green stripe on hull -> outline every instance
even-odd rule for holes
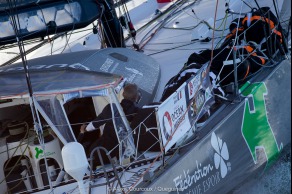
[[[272,129],[269,123],[267,114],[265,101],[265,97],[268,93],[266,85],[263,83],[254,83],[249,85],[249,87],[245,86],[243,91],[240,93],[244,96],[247,97],[245,103],[245,108],[243,118],[242,128],[241,128],[243,136],[248,146],[252,156],[255,163],[257,163],[257,158],[256,149],[264,149],[265,154],[267,159],[267,163],[266,167],[268,167],[278,158],[280,151],[279,147],[276,140]],[[251,98],[253,103],[249,103],[251,102],[247,98]]]

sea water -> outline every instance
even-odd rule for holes
[[[291,194],[291,150],[287,151],[289,152],[284,153],[276,163],[266,172],[261,176],[256,177],[251,179],[243,184],[240,188],[234,190],[233,194]]]

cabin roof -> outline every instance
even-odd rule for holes
[[[72,92],[87,90],[95,90],[104,89],[110,87],[115,87],[120,81],[122,77],[117,75],[106,73],[95,72],[87,70],[82,69],[78,69],[70,67],[53,67],[55,68],[43,69],[30,69],[30,80],[32,87],[33,93],[40,96],[49,95],[64,94]],[[14,98],[18,98],[23,96],[28,95],[28,88],[26,79],[24,71],[20,66],[19,69],[16,69],[4,72],[0,72],[0,99]]]

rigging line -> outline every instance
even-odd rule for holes
[[[102,17],[104,17],[105,6],[101,3],[100,4],[99,0],[96,0],[96,3],[100,6],[102,10],[100,16],[101,17],[97,20],[99,21],[98,23],[100,26],[101,34],[103,38],[104,36],[104,41],[102,41],[102,45],[105,46],[104,44],[105,42],[105,38],[109,39],[108,35],[105,31],[104,25],[102,21]],[[110,42],[109,42],[110,44],[112,43]],[[113,46],[111,45],[110,45],[111,47]]]
[[[105,9],[103,5],[100,3],[98,2],[100,1],[96,0],[96,2],[99,6],[100,5],[101,9],[101,13],[98,19],[97,20],[97,24],[99,27],[99,33],[101,45],[101,48],[105,48],[106,47],[105,45],[105,41],[103,29],[103,25],[101,21],[101,19],[104,14]]]
[[[33,32],[22,37],[24,37],[29,36],[40,31],[42,30],[39,30],[39,31]],[[82,31],[74,32],[72,30],[71,34],[80,33],[78,32],[88,31],[86,30],[80,30]],[[39,6],[42,13],[44,19],[45,19],[44,16],[43,12],[39,4],[35,4]],[[48,32],[48,28],[46,28],[47,30]],[[11,40],[6,40],[9,41]],[[6,11],[6,10],[5,9],[5,11]],[[88,30],[89,30],[89,29],[88,28]]]
[[[12,17],[12,21],[14,30],[16,35],[16,39],[18,43],[21,56],[24,68],[26,80],[29,92],[30,99],[30,103],[33,120],[35,129],[39,138],[40,143],[44,149],[44,143],[45,142],[41,141],[42,133],[42,128],[39,128],[40,126],[37,121],[37,117],[39,122],[40,120],[39,116],[38,118],[37,110],[34,105],[33,91],[28,68],[24,45],[22,39],[19,32],[20,26],[19,15],[18,17],[17,10],[16,1],[14,0],[14,8],[12,4],[9,0],[8,1],[10,2],[9,7],[9,8],[12,13],[12,9],[16,14],[14,14]],[[50,185],[50,188],[52,188],[52,184],[50,178],[50,177],[48,177]],[[45,157],[45,161],[46,167],[48,170],[48,165]],[[16,20],[17,18],[17,22]],[[49,172],[48,175],[49,176]]]
[[[104,13],[103,16],[106,20],[106,22],[105,22],[109,30],[110,36],[108,33],[105,29],[104,24],[104,22],[101,22],[101,24],[103,28],[103,32],[108,40],[107,42],[110,44],[110,48],[111,47],[117,46],[117,44],[112,31],[108,23],[108,21]],[[113,43],[112,42],[111,40],[110,42],[110,37],[114,38],[113,39]],[[114,17],[112,11],[111,13],[112,17]],[[105,6],[101,4],[101,7],[102,5],[104,10],[105,8],[103,7]],[[116,45],[111,45],[113,44],[115,44]],[[107,47],[109,47],[108,44]],[[106,0],[104,1],[107,2]]]
[[[177,7],[180,12],[182,11],[183,12],[193,18],[197,20],[201,20],[201,19],[197,17],[197,16],[193,10],[192,8],[192,13],[194,13],[194,15],[192,14],[190,14],[183,9],[182,10],[180,6],[179,8],[177,4],[176,3],[176,2],[171,1],[172,4]],[[194,5],[195,2],[196,4],[197,0],[195,0],[194,3],[193,3],[190,5],[189,1],[188,3],[187,1],[188,5],[187,7],[191,7],[190,6]],[[194,16],[195,14],[195,18]]]
[[[64,33],[66,37],[66,43],[62,51],[61,52],[62,54],[67,46],[68,45],[69,47],[69,41],[73,32],[75,28],[75,22],[76,24],[74,17],[73,18],[73,13],[71,8],[69,0],[67,0],[68,4],[70,8],[70,12],[72,12],[68,14],[71,14],[72,17],[74,22],[73,21],[73,26],[71,32],[68,39],[67,35],[67,31],[66,33]],[[53,53],[52,49],[53,49],[54,40],[53,38],[53,43],[50,45],[52,45],[51,48],[51,56]],[[56,28],[55,33],[56,35],[57,29],[57,25]],[[70,1],[73,2],[72,0]],[[57,50],[59,50],[58,48]],[[47,28],[48,30],[48,27]]]
[[[238,67],[243,64],[243,62],[247,60],[252,54],[256,52],[256,49],[254,49],[254,51],[248,54],[237,66]],[[230,75],[235,71],[233,70],[229,73],[217,83],[218,85]],[[264,65],[261,65],[261,66],[261,67],[265,67],[267,68],[276,66],[275,64],[273,65],[268,66]],[[260,65],[261,64],[259,64],[255,61],[253,60],[256,64]],[[242,80],[244,80],[243,78]],[[240,79],[239,81],[241,81]]]
[[[218,28],[216,28],[212,26],[207,22],[204,20],[198,18],[192,8],[192,12],[195,14],[196,18],[192,15],[187,12],[183,9],[178,8],[181,10],[179,11],[181,11],[195,19],[200,20],[199,24],[202,23],[206,24],[207,26],[213,30],[217,31],[221,31],[219,29],[222,27],[223,23],[226,25],[228,13],[226,13],[224,17],[222,22]],[[196,2],[198,0],[195,0],[195,4]],[[224,28],[222,31],[223,31],[226,29]],[[175,5],[177,6],[176,3]]]
[[[227,58],[229,58],[230,55],[235,46],[236,43],[240,35],[238,37],[238,31],[236,31],[235,40],[231,49],[230,50],[229,54],[228,54]],[[241,4],[240,15],[241,15],[243,4],[243,3]],[[216,56],[218,56],[223,50],[223,49],[214,57],[215,60]],[[218,75],[215,80],[217,82],[219,77]],[[239,26],[239,21],[238,19],[237,26]],[[219,82],[220,84],[226,77]],[[210,69],[211,63],[210,61],[209,67]],[[224,66],[223,66],[220,72],[221,72]],[[229,73],[228,75],[230,75]],[[220,76],[220,73],[219,74]]]
[[[238,34],[238,30],[236,30],[236,34],[234,39],[232,47],[231,46],[230,51],[227,57],[225,58],[228,59],[234,48],[237,42],[239,37]],[[243,2],[241,5],[240,13],[242,12],[243,6]],[[237,28],[238,28],[240,20],[238,18],[237,24]],[[216,77],[215,82],[217,82],[220,74],[217,76]],[[222,49],[215,57],[219,55],[224,49]],[[210,67],[208,68],[211,68],[211,61],[209,65]],[[224,66],[223,65],[220,71],[221,72]],[[227,46],[225,48],[229,46],[227,44]]]
[[[101,47],[102,47],[103,37],[102,38],[102,33],[100,27],[102,27],[98,24],[97,23],[98,32],[97,30],[98,38],[99,42],[101,43]],[[90,33],[87,34],[83,36],[76,40],[79,40],[84,37],[86,37],[92,34]]]
[[[214,50],[214,43],[215,31],[213,30],[212,36],[212,40],[211,53],[211,57],[210,62],[207,68],[207,74],[209,73],[211,65],[213,60]],[[216,22],[218,8],[218,5],[219,1],[217,0],[216,1],[215,15],[214,18],[214,29],[217,29],[215,28]]]
[[[281,24],[282,23],[281,20],[281,15],[278,13],[280,12],[279,9],[279,5],[278,0],[276,4],[275,0],[273,0],[273,2],[276,14],[279,21],[280,27],[279,29],[282,34],[283,41],[282,45],[283,43],[283,46],[285,53],[287,59],[289,59],[289,56],[287,55],[288,51],[287,39],[284,33],[284,31]],[[283,3],[284,5],[284,2]],[[283,5],[282,6],[283,8]],[[289,36],[289,33],[288,34]]]
[[[19,149],[17,148],[27,144],[28,143],[30,143],[34,141],[30,141],[22,143],[23,142],[23,140],[20,144],[14,147],[12,147],[4,151],[0,152],[0,155],[10,151],[14,149]],[[37,137],[35,136],[37,135],[33,136],[33,137]],[[15,153],[11,154],[14,155],[14,154]]]
[[[14,170],[21,159],[23,157],[19,157],[15,164],[6,176],[2,179],[0,183],[1,185],[6,179],[6,177],[8,177],[13,171]],[[12,159],[18,148],[20,148],[20,146],[18,146],[15,150],[13,154],[11,155],[13,156],[8,159],[10,160],[7,160],[5,165],[4,165],[3,169],[5,169]],[[23,156],[26,151],[27,147],[28,148],[29,145],[28,142],[24,150],[24,152],[23,150],[21,156]],[[25,136],[25,137],[28,136],[29,130],[28,131],[28,127],[27,125],[27,130]],[[21,141],[21,143],[25,140],[24,137]]]
[[[170,9],[165,13],[168,13],[168,15],[151,28],[152,29],[148,31],[141,40],[139,44],[140,44],[147,38],[145,37],[150,38],[148,37],[146,36],[157,27],[160,28],[164,27],[163,26],[167,21],[168,20],[172,17],[180,12],[181,11],[176,11],[180,8],[177,6],[179,8],[174,8],[176,7],[172,5],[168,8]],[[156,18],[151,21],[152,24],[155,21],[157,21],[157,18]],[[183,6],[183,3],[181,3],[180,6]],[[141,28],[137,30],[139,31],[142,27]],[[185,6],[184,10],[186,8]],[[147,23],[150,24],[150,23],[151,22]],[[153,33],[150,35],[151,36]]]
[[[197,140],[198,136],[194,136],[194,138],[188,142],[184,144],[179,145],[178,147],[172,149],[177,150],[175,152],[182,148],[187,146],[193,143],[198,140],[198,138]]]
[[[229,17],[227,13],[224,18],[221,20],[223,20],[219,27],[216,29],[213,28],[207,21],[203,20],[201,20],[198,24],[194,26],[177,28],[173,27],[163,27],[163,29],[179,30],[192,30],[196,28],[201,24],[205,24],[208,28],[216,31],[222,31],[222,33],[224,33],[226,29],[227,30],[230,28],[226,28],[227,18]],[[224,22],[224,26],[223,29],[220,29],[222,26]]]
[[[168,21],[168,20],[176,14],[180,12],[179,11],[177,12],[175,11],[179,8],[175,9],[165,18],[157,24],[147,33],[146,34],[142,39],[139,44],[139,45],[141,44],[143,45],[139,47],[141,49],[145,47],[143,46],[147,46],[146,45],[156,34]],[[147,38],[146,40],[146,36],[155,28],[156,28]],[[142,40],[143,42],[144,40],[146,41],[142,44]],[[182,3],[181,7],[183,5]]]
[[[131,131],[132,132],[128,134],[125,138],[121,140],[119,144],[118,144],[109,151],[110,154],[112,152],[120,146],[120,144],[126,141],[127,141],[128,138],[133,135],[138,128],[139,128],[139,132],[140,132],[140,128],[143,122],[143,125],[146,129],[147,127],[144,123],[155,111],[154,111],[148,115],[136,128]],[[158,140],[152,145],[145,151],[142,153],[145,153],[151,149],[155,144],[159,142],[159,141],[160,140],[155,137]],[[128,166],[124,167],[121,168],[126,169],[130,167],[133,163],[131,163]],[[137,158],[135,159],[140,159],[138,158],[142,157],[142,154]],[[149,132],[154,136],[152,132],[150,130]],[[138,146],[138,141],[137,144]],[[125,171],[124,169],[123,172]],[[137,147],[136,149],[138,149]],[[136,151],[135,153],[137,153]],[[136,147],[136,144],[135,145]]]
[[[194,41],[186,44],[185,44],[174,47],[167,49],[162,50],[154,53],[148,54],[148,56],[156,55],[157,54],[168,51],[177,49],[178,48],[179,48],[193,44],[198,43]]]
[[[265,37],[267,41],[266,42],[267,47],[269,55],[269,58],[271,58],[271,55],[270,44],[268,44],[267,34],[266,29],[266,24],[267,26],[266,22],[265,22],[261,25],[263,25]],[[259,5],[257,1],[258,0],[254,0],[254,1],[256,4],[258,8],[258,11],[259,9],[261,16],[265,19],[263,20],[267,21],[267,19],[265,15],[266,13],[264,14],[262,10],[261,10]],[[268,23],[269,29],[270,30],[271,28],[270,23]],[[268,20],[269,21],[270,21],[270,19]]]
[[[55,39],[52,39],[52,42],[51,39],[48,35],[48,40],[51,46],[51,56],[53,53],[53,48]],[[57,30],[57,25],[55,28],[55,33],[53,34],[56,34]],[[66,35],[66,33],[65,33],[62,35],[60,36]]]
[[[36,110],[36,116],[38,120],[40,123],[38,126],[42,133],[38,133],[37,136],[40,144],[42,148],[44,153],[46,153],[46,149],[44,137],[43,130],[42,126],[40,121],[41,121],[39,114],[38,110],[37,112]],[[50,168],[49,170],[48,162],[46,154],[44,154],[44,159],[47,175],[48,180],[50,188],[53,192],[54,193],[52,181],[50,177]],[[33,97],[32,99],[33,103],[35,99]]]
[[[24,144],[26,143],[22,144],[25,140],[25,138],[23,138],[20,142],[18,146],[14,147],[14,148],[10,148],[10,150],[14,149],[15,147],[15,149],[13,153],[12,152],[12,157],[10,157],[6,164],[5,166],[4,164],[4,167],[5,169],[10,162],[13,156],[14,156],[18,149],[18,148],[22,147],[20,145],[26,145]],[[29,132],[29,128],[27,122],[26,125],[26,133],[24,137],[27,137]],[[8,149],[6,150],[9,151]],[[8,148],[8,146],[6,147]]]
[[[125,0],[123,0],[121,1],[122,5],[126,11],[127,16],[130,22],[131,20],[131,18],[126,4]]]
[[[143,30],[147,27],[149,26],[160,18],[168,13],[173,9],[173,5],[170,6],[164,11],[160,14],[159,15],[152,19],[137,30],[137,32],[139,32]],[[129,36],[124,39],[126,40],[130,39],[129,38]]]
[[[122,39],[123,34],[123,30],[122,27],[118,27],[119,32],[121,36],[120,37],[120,45],[122,46],[124,44],[123,41],[123,37]],[[114,6],[110,8],[111,10],[112,17],[118,19],[116,13],[115,8]],[[110,31],[113,39],[114,39],[114,42],[115,40],[116,42],[115,37],[112,32],[113,31]],[[120,20],[118,20],[118,21],[121,26],[120,21]],[[130,17],[128,13],[128,15],[130,21]],[[116,47],[117,45],[117,44],[115,41]],[[108,1],[106,0],[105,0],[106,2]]]
[[[151,51],[154,52],[155,53],[153,53],[145,54],[149,56],[157,54],[157,53],[156,52],[159,52],[161,53],[169,51],[170,50],[162,50],[154,49],[150,49],[146,48],[148,49],[144,49],[144,51],[149,51],[150,53]],[[181,51],[194,51],[194,48],[176,48],[172,50]],[[200,48],[196,47],[197,52],[198,51],[206,49],[207,48],[202,48],[204,47]],[[186,46],[188,46],[187,44]],[[155,52],[154,51],[157,51]]]
[[[111,29],[108,22],[106,22],[106,24],[109,30],[110,35],[105,31],[104,31],[106,36],[109,41],[107,42],[109,42],[111,47],[116,47],[117,47],[117,43],[116,42],[115,37],[112,31],[112,27]],[[110,41],[110,36],[113,40],[113,44],[116,44],[114,46],[112,45],[112,41]],[[104,26],[103,29],[105,30]]]
[[[146,39],[148,38],[154,33],[150,33],[152,34],[149,33],[156,28],[156,27],[160,28],[158,27],[162,27],[161,26],[165,21],[168,17],[170,15],[166,16],[166,18],[165,18],[157,23],[158,24],[153,25],[155,26],[151,28],[144,36],[141,40],[139,44],[139,45],[143,43],[142,42]],[[148,36],[147,38],[148,34],[150,34],[151,35],[149,37]],[[173,11],[172,9],[171,11]],[[142,48],[141,46],[140,48]]]
[[[237,66],[240,66],[244,61],[248,59],[248,57],[249,57],[258,50],[261,52],[259,49],[260,49],[260,46],[255,46],[257,47],[253,50],[254,51],[250,53],[244,56],[245,55],[242,55],[243,59],[239,65]],[[235,71],[233,69],[231,72],[222,79],[221,79],[219,83],[218,81],[218,85],[230,75]],[[271,67],[273,66],[262,65],[262,67]],[[218,80],[217,78],[216,82]],[[221,71],[223,68],[222,66],[222,68]],[[265,54],[264,56],[266,56]],[[219,76],[218,77],[219,79]]]
[[[51,56],[53,53],[53,48],[55,39],[53,37],[53,41],[51,43],[51,39],[48,35],[48,39],[51,46]],[[55,30],[54,34],[58,33],[57,32],[58,27],[56,24],[55,29]],[[64,36],[66,33],[63,33]],[[61,36],[60,35],[60,37],[61,37]]]
[[[32,32],[25,34],[27,35],[22,35],[23,39],[24,38],[28,36],[30,36],[43,30],[37,30]],[[11,45],[16,44],[13,42],[14,43],[10,43],[10,42],[15,40],[15,38],[10,38],[12,39],[9,39],[1,41],[1,43],[9,42],[7,43]],[[8,46],[6,45],[2,45],[1,48]],[[26,40],[27,42],[35,40],[33,39],[31,40]],[[5,9],[6,13],[7,13],[7,12]],[[10,15],[9,12],[8,15]]]
[[[190,34],[188,33],[184,33],[182,34],[177,35],[175,34],[176,35],[161,38],[157,38],[155,41],[155,42],[148,43],[148,45],[176,45],[180,43],[188,43],[196,41],[200,41],[202,43],[208,43],[210,41],[210,37],[206,37],[205,39],[198,39],[186,40],[178,41],[172,42],[174,41],[169,42],[171,38],[177,38],[183,36],[187,36]],[[213,39],[220,39],[221,41],[221,36],[220,37],[216,37]],[[159,50],[161,49],[157,49],[155,50]],[[165,41],[166,40],[168,41]]]
[[[250,29],[251,28],[259,22],[262,20],[258,20],[256,21],[252,24],[246,29],[245,30],[245,31]],[[245,33],[240,33],[242,34],[238,35],[238,38],[242,36],[244,36],[244,40],[246,40],[245,35]],[[239,24],[240,23],[237,23],[237,27]],[[265,14],[266,14],[266,13],[265,12]],[[272,34],[272,33],[271,32],[271,34]],[[236,35],[236,37],[237,37],[237,36]]]
[[[226,29],[226,24],[227,24],[227,16],[228,14],[226,12],[225,19],[223,20],[224,21],[224,26],[222,31],[221,38],[223,38],[225,30],[228,30]],[[216,48],[216,45],[215,48]],[[225,20],[225,21],[224,20]]]
[[[217,43],[215,47],[215,49],[218,49],[223,43],[225,39],[224,35],[223,37],[221,37],[219,41]],[[222,43],[222,41],[223,41],[223,42]]]
[[[272,60],[272,50],[273,52],[272,44],[273,46],[272,42],[272,38],[268,39],[267,38],[267,43],[269,40],[269,44],[267,45],[270,45],[266,48],[268,48],[268,52],[270,52],[269,55]],[[270,12],[268,12],[268,17],[269,25],[268,23],[269,31],[271,31],[271,27],[270,22],[271,21],[270,16]],[[265,32],[265,29],[264,30]]]
[[[156,39],[162,41],[160,42],[152,42],[147,45],[151,45],[149,46],[153,45],[157,46],[155,45],[175,45],[181,43],[181,44],[184,43],[188,43],[191,41],[183,41],[171,42],[173,41],[168,42],[164,42],[164,40],[169,40],[169,38],[176,38],[182,36],[181,35],[177,35],[173,36],[161,39]],[[187,34],[183,34],[183,35],[187,35],[190,33],[185,33]],[[12,52],[11,52],[10,54],[16,54]],[[159,50],[161,49],[157,49],[155,50]],[[193,41],[195,41],[194,39]]]
[[[184,10],[189,9],[191,9],[192,6],[197,3],[197,0],[194,0],[194,2],[190,3],[186,0],[182,1],[181,1],[177,3],[178,2],[173,3],[171,7],[170,5],[171,10],[173,9],[172,13],[168,15],[165,19],[169,20],[172,17],[176,16],[176,15],[181,13],[182,12],[183,12],[193,18],[197,20],[198,20],[198,18],[194,18],[194,16],[189,14]],[[186,6],[183,5],[187,2],[188,2],[188,5]],[[176,6],[176,10],[175,8]],[[168,20],[167,22],[169,22]]]
[[[16,35],[16,40],[17,40],[23,64],[26,77],[26,80],[28,87],[30,97],[32,98],[33,94],[32,85],[31,86],[30,76],[28,70],[27,62],[26,57],[24,46],[23,44],[22,46],[22,38],[18,36],[20,36],[20,34],[18,28],[20,28],[20,24],[18,16],[18,15],[19,14],[15,14],[11,16],[10,16],[12,20],[12,24]],[[9,6],[10,12],[15,11],[15,13],[16,13],[16,5],[15,0],[14,3],[15,3],[14,8],[12,7],[13,5],[11,1],[10,0],[6,0],[9,2]],[[18,25],[17,27],[17,23],[18,21]],[[35,111],[34,109],[31,111]],[[17,17],[17,22],[16,20]]]
[[[145,24],[141,27],[138,30],[137,28],[137,32],[138,32],[149,26],[159,18],[166,14],[172,10],[174,6],[172,5],[169,7],[158,16],[152,19],[152,20]],[[195,1],[191,3],[190,4],[188,0],[187,3],[188,1],[188,6],[183,8],[184,9],[185,9],[191,6],[197,2]],[[185,2],[178,2],[178,4],[182,4]],[[130,39],[129,38],[129,36],[124,39],[126,40]],[[176,14],[180,12],[175,12],[177,13],[173,13]],[[154,29],[156,27],[155,25]],[[221,18],[220,20],[222,20]],[[149,32],[148,33],[149,35]]]
[[[289,21],[288,25],[287,38],[288,39],[290,33],[288,32],[290,32],[291,24],[291,15]],[[290,39],[290,41],[291,41],[291,40]]]
[[[117,0],[114,0],[114,4],[116,5],[115,8],[118,8],[119,12],[119,16],[123,15],[121,14],[122,12],[121,13],[121,8],[120,8],[122,4],[121,1]]]
[[[171,36],[166,36],[168,37],[163,36],[162,38],[157,38],[155,41],[155,42],[148,43],[148,45],[157,45],[170,44],[187,43],[194,41],[208,42],[208,39],[211,37],[207,37],[204,39],[193,39],[186,41],[164,42],[165,40],[170,41],[170,39],[175,38],[181,37],[183,36],[187,36],[191,34],[188,32],[185,33],[175,34]],[[219,37],[214,38],[217,39],[221,37]]]
[[[246,5],[251,9],[252,9],[254,8],[250,5],[244,0],[242,0],[245,5]]]
[[[16,164],[18,164],[21,160],[22,158],[23,155],[24,157],[24,152],[26,151],[29,146],[27,145],[22,153],[21,158],[20,156],[16,162],[16,163],[12,168],[13,169],[10,169],[9,173],[6,175],[0,183],[1,185],[5,180],[6,182],[7,177],[10,176],[10,175],[17,166]]]
[[[73,42],[78,41],[85,37],[86,37],[92,33],[88,33],[86,34],[71,42],[71,43],[75,43]],[[62,47],[59,48],[54,50],[53,53],[54,53],[62,49]],[[101,39],[100,38],[101,38],[99,33],[98,37],[99,37],[99,40],[101,43]],[[90,30],[92,29],[87,29]],[[73,33],[74,34],[77,32]],[[86,29],[85,31],[87,31]]]
[[[125,16],[122,15],[124,15],[121,9],[121,7],[123,7],[123,2],[121,1],[115,0],[115,8],[112,9],[118,8],[119,12],[118,13],[120,14],[117,14],[121,17],[120,18]],[[121,27],[119,28],[120,32],[121,35],[124,36],[123,27],[127,29],[128,31],[127,26],[126,28],[127,24],[127,23],[126,21],[126,26],[123,26],[121,23],[121,21],[118,17],[117,15],[117,19],[119,20],[119,23]],[[120,45],[123,45],[123,37],[121,37],[120,41]],[[131,35],[131,38],[134,44],[135,44],[135,41]],[[125,14],[125,10],[123,9],[124,11]],[[128,30],[129,33],[130,35],[131,33],[129,32]],[[125,20],[127,20],[126,18]]]
[[[275,12],[279,21],[280,21],[279,9],[278,4],[278,2],[276,5],[275,0],[273,0],[273,4],[274,6]]]
[[[73,19],[73,24],[71,32],[69,36],[69,38],[67,38],[67,32],[66,35],[66,43],[62,51],[61,52],[62,54],[67,46],[68,46],[71,52],[72,52],[69,44],[69,41],[73,32],[74,31],[76,22],[73,14],[72,8],[70,4],[69,0],[67,0],[69,8],[70,8],[70,13],[69,13]],[[72,3],[74,2],[71,0],[71,4]]]
[[[27,178],[22,178],[25,177],[28,175],[29,175],[29,179],[33,178],[33,176],[30,172],[30,168],[32,168],[32,163],[29,163],[29,165],[27,169],[27,171],[23,177],[12,181],[9,181],[11,182],[9,183],[14,182],[18,181],[18,183],[11,188],[7,188],[9,189],[4,193],[10,194],[12,190],[16,188],[22,183],[23,183],[23,181]],[[24,152],[23,152],[20,158],[23,156],[24,156]],[[7,179],[7,176],[5,176],[5,179]],[[26,191],[23,192],[26,193]],[[27,159],[26,157],[25,159]],[[8,183],[10,182],[6,182]]]
[[[41,47],[49,42],[48,39],[44,39],[46,40],[40,41],[42,42],[37,45],[27,50],[26,49],[26,54],[28,54],[32,52]],[[1,65],[4,66],[9,65],[14,62],[15,62],[19,59],[21,59],[21,55],[19,52],[18,56],[17,56],[6,62]],[[64,34],[65,33],[61,33],[56,35],[52,38],[50,39],[56,39],[60,37],[60,36]]]
[[[144,172],[129,189],[130,192],[145,175],[151,168],[155,163],[158,159],[162,155],[165,150],[167,145],[168,145],[174,134],[178,131],[178,127],[179,127],[183,120],[183,119],[188,112],[192,104],[191,102],[187,107],[186,111],[182,114],[181,118],[178,122],[178,125],[177,125],[172,133],[171,135],[170,133],[170,137],[165,144],[164,147],[161,148],[161,150],[157,156],[150,165]],[[197,94],[197,93],[199,90],[195,92],[194,96],[190,101],[194,100],[193,99]],[[198,118],[196,118],[195,122],[197,122]],[[199,84],[199,88],[201,85],[202,84]],[[128,191],[127,193],[129,193]]]
[[[47,24],[46,19],[44,15],[43,11],[41,7],[38,3],[39,2],[35,2],[35,3],[40,9],[43,19],[45,24]],[[49,31],[47,26],[46,30],[47,30],[46,34],[48,34],[48,30]]]
[[[215,28],[215,25],[214,27],[209,24],[209,23],[204,20],[201,21],[206,24],[208,27],[214,31],[223,31],[227,30],[229,28],[225,29],[225,27],[221,30],[220,29],[222,26],[224,22],[226,26],[226,24],[228,15],[228,13],[226,13],[225,17],[224,17],[222,22],[218,28]],[[216,22],[216,20],[213,21]]]
[[[124,2],[120,1],[122,2],[122,6],[128,18],[127,19],[126,25],[127,27],[128,32],[131,38],[134,45],[138,45],[136,43],[136,41],[135,37],[137,32],[134,28],[129,12],[127,8],[125,0]]]
[[[117,117],[112,117],[108,118],[95,121],[94,120],[89,122],[75,123],[70,123],[70,126],[75,126],[84,124],[88,124],[92,122],[93,123],[97,123],[105,121],[105,122],[107,121],[111,121],[112,119],[116,119],[121,118],[123,117],[121,116],[115,116]],[[129,116],[134,116],[138,113],[135,113],[131,114],[124,115],[126,116],[122,118],[126,118]],[[60,127],[69,126],[68,124],[65,124],[61,125],[55,125],[56,127]],[[43,126],[46,127],[50,125],[48,125]],[[98,129],[97,127],[96,129]]]
[[[173,153],[169,158],[166,158],[165,163],[166,166],[172,158],[178,153],[179,149],[176,149]],[[157,171],[152,172],[154,173],[154,176],[156,176],[160,174],[160,173],[161,172]],[[143,182],[140,183],[142,187],[142,184],[143,186],[147,186],[147,182],[145,181],[144,180],[144,185]]]
[[[144,159],[142,158],[144,153],[146,153],[153,147],[154,147],[155,144],[159,143],[160,140],[157,140],[157,141],[150,146],[150,147],[137,157],[136,158],[135,160],[137,161],[131,162],[128,164],[126,165],[128,166],[118,166],[121,167],[123,169],[122,172],[123,173],[125,173],[131,166],[131,165],[135,164],[135,162],[140,161],[137,159]]]
[[[119,11],[118,13],[120,14],[118,14],[120,18],[121,17],[123,16],[123,13],[121,9],[122,5],[122,1],[116,0],[114,1],[117,3],[115,3]]]

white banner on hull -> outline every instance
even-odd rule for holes
[[[166,152],[185,134],[191,127],[189,118],[187,112],[187,102],[185,93],[185,89],[186,83],[185,83],[176,91],[178,92],[174,93],[166,100],[160,105],[158,110],[157,113],[158,115],[161,132],[163,144],[165,148],[165,152]],[[174,132],[176,134],[173,136]]]
[[[189,131],[196,122],[199,119],[206,113],[215,102],[214,97],[212,90],[212,84],[210,81],[209,73],[206,66],[198,71],[196,76],[192,77],[178,88],[178,89],[159,106],[157,112],[157,116],[161,133],[162,141],[166,152],[174,145],[179,141],[184,138]]]

